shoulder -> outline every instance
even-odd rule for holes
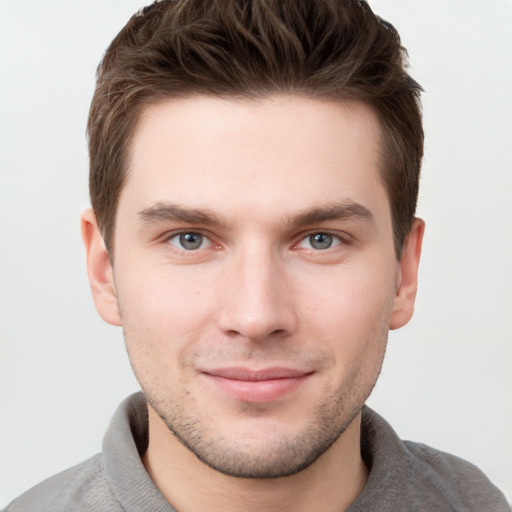
[[[510,512],[511,510],[503,495],[476,466],[460,458],[419,443],[401,440],[385,420],[366,406],[363,410],[361,430],[361,448],[363,457],[370,470],[369,479],[363,491],[350,510],[355,511],[379,510],[381,512],[417,511],[448,512],[492,512]]]
[[[501,492],[487,477],[481,470],[471,463],[454,455],[441,451],[420,443],[404,441],[403,445],[408,454],[408,460],[411,472],[414,476],[415,492],[419,493],[428,488],[431,493],[439,494],[450,504],[453,510],[507,512],[511,510]]]
[[[6,508],[5,512],[65,512],[84,511],[121,512],[121,508],[111,490],[102,468],[102,458],[99,454],[44,481],[29,490],[17,498]]]

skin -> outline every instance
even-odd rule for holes
[[[360,412],[380,373],[389,330],[406,324],[413,312],[424,222],[416,219],[398,262],[394,251],[389,200],[381,180],[380,127],[371,108],[356,102],[336,102],[292,96],[278,96],[257,100],[230,100],[196,96],[187,99],[169,100],[147,108],[140,120],[133,141],[128,177],[119,199],[114,242],[115,263],[109,259],[92,211],[85,212],[81,221],[91,286],[98,311],[106,322],[122,326],[131,363],[148,401],[150,442],[142,461],[161,492],[181,512],[200,510],[246,511],[255,510],[345,510],[364,487],[368,473],[360,454]]]

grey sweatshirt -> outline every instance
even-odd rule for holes
[[[349,508],[347,512],[399,512],[403,511],[442,512],[446,511],[507,512],[511,510],[502,494],[479,469],[464,460],[420,444],[401,441],[387,422],[366,406],[362,418],[362,455],[370,471],[368,482],[362,492]],[[176,512],[159,491],[144,468],[140,456],[145,452],[148,443],[147,410],[143,395],[139,392],[125,400],[118,408],[105,435],[101,453],[39,484],[16,499],[6,508],[7,512]]]

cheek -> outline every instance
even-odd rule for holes
[[[320,292],[321,287],[309,288],[315,291],[307,296],[307,304],[304,308],[303,324],[307,331],[307,338],[317,343],[321,343],[333,355],[336,362],[333,371],[339,372],[338,379],[374,382],[380,370],[387,342],[390,320],[395,293],[392,276],[369,270],[370,266],[360,272],[354,271],[344,275],[331,273],[328,287],[323,287],[326,291]],[[319,283],[319,275],[314,282]]]
[[[380,328],[383,322],[389,319],[393,305],[395,294],[394,275],[373,269],[369,265],[362,268],[355,268],[335,270],[329,269],[325,272],[310,273],[307,277],[303,277],[301,288],[308,291],[301,294],[302,309],[321,324],[325,325],[326,329],[334,332],[345,331],[358,331],[362,333],[372,331],[372,327]]]
[[[208,276],[191,266],[175,267],[163,264],[158,264],[143,268],[135,268],[128,272],[121,268],[118,275],[124,277],[120,280],[116,279],[116,283],[122,302],[122,307],[129,316],[128,321],[133,316],[142,324],[151,322],[155,328],[159,326],[166,328],[170,326],[178,327],[182,323],[186,325],[188,329],[193,329],[196,325],[209,304],[213,304],[211,288],[208,284]]]
[[[120,311],[127,348],[134,370],[137,365],[156,365],[164,375],[170,373],[202,337],[208,317],[213,314],[212,310],[213,298],[207,297],[208,291],[194,285],[196,279],[170,275],[161,267],[151,272],[133,272],[127,276],[126,272],[117,285]]]

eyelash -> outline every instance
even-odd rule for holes
[[[180,230],[180,231],[169,233],[163,240],[169,250],[176,251],[189,256],[197,255],[198,252],[212,247],[216,249],[222,248],[221,246],[212,240],[212,236],[198,230]],[[337,232],[333,232],[328,230],[312,230],[312,231],[301,233],[297,242],[293,243],[292,248],[296,248],[300,249],[300,245],[315,235],[325,235],[331,237],[336,244],[322,249],[310,247],[303,249],[316,253],[321,253],[325,251],[334,250],[340,246],[345,246],[350,244],[350,240],[348,235]],[[203,248],[199,247],[196,249],[187,249],[179,246],[172,243],[171,240],[183,235],[198,235],[208,242],[208,246]]]
[[[330,249],[335,249],[339,246],[348,244],[347,236],[341,235],[340,233],[334,232],[327,230],[316,230],[303,234],[302,233],[298,242],[294,244],[294,247],[298,247],[302,243],[306,242],[316,235],[322,235],[332,237],[333,243],[338,242],[328,247],[322,249],[318,248],[306,248],[306,249],[316,253],[327,251]]]
[[[169,251],[188,257],[193,257],[198,255],[198,253],[202,253],[205,249],[212,248],[219,249],[220,245],[214,242],[211,235],[198,230],[180,230],[167,234],[162,241]],[[197,235],[203,238],[202,245],[205,240],[208,244],[207,247],[200,247],[196,249],[187,249],[172,243],[172,240],[183,235]]]

